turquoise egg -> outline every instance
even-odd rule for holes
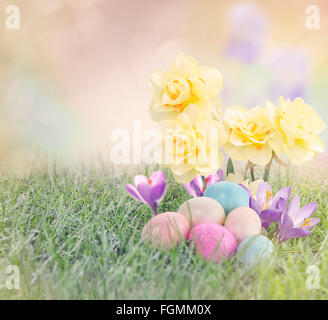
[[[238,248],[237,253],[237,259],[241,262],[246,266],[252,266],[264,259],[268,258],[274,250],[275,248],[272,242],[266,237],[262,235],[254,235],[246,238],[241,242]]]
[[[235,183],[226,181],[221,181],[223,182],[218,182],[211,185],[205,190],[204,196],[217,200],[223,207],[227,216],[234,208],[242,207],[249,207],[249,197],[246,191],[239,185]]]

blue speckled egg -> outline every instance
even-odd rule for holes
[[[204,196],[217,200],[223,207],[227,216],[234,208],[242,207],[249,207],[249,197],[246,191],[239,185],[235,183],[226,181],[221,181],[223,182],[218,182],[211,185],[205,190]]]
[[[272,242],[266,237],[262,235],[253,235],[255,236],[250,236],[244,239],[240,244],[237,251],[237,259],[243,263],[244,265],[249,267],[254,265],[264,259],[268,258],[274,250],[275,248]]]

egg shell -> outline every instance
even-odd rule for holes
[[[157,215],[150,219],[150,220],[144,227],[142,233],[142,240],[149,242],[156,247],[161,248],[168,248],[176,246],[180,241],[187,239],[190,229],[190,225],[188,221],[182,214],[175,212],[165,212]]]
[[[249,207],[249,197],[246,191],[242,187],[235,183],[227,181],[221,181],[223,182],[218,182],[211,185],[205,189],[204,196],[212,198],[219,202],[223,207],[227,216],[234,208],[242,207]]]
[[[252,209],[248,207],[239,207],[230,212],[225,221],[224,225],[227,229],[233,233],[239,243],[249,236],[260,234],[261,230],[261,221],[257,213]]]
[[[248,266],[253,266],[257,263],[267,258],[271,255],[275,248],[272,242],[266,237],[262,235],[254,235],[256,236],[251,236],[244,239],[240,244],[238,248],[237,255],[237,259],[245,265]]]
[[[178,210],[178,212],[185,216],[189,222],[192,227],[200,223],[207,222],[221,224],[221,226],[224,222],[225,217],[225,213],[223,207],[215,200],[211,198],[205,197],[196,197],[186,201],[182,204]]]
[[[200,223],[193,228],[190,232],[188,238],[193,241],[196,247],[198,254],[202,257],[209,261],[218,262],[229,258],[235,254],[237,249],[237,241],[231,232],[222,226],[218,224],[214,223]]]

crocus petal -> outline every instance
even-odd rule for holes
[[[284,212],[282,212],[281,216],[278,222],[279,228],[279,237],[280,237],[287,233],[288,230],[293,228],[294,227],[292,219],[288,216],[287,211],[287,210]]]
[[[225,179],[224,172],[222,169],[219,169],[218,172],[220,180],[221,181],[223,181]]]
[[[137,200],[143,202],[144,202],[144,201],[138,192],[133,185],[129,184],[126,184],[126,189],[132,197],[133,197]]]
[[[142,198],[144,199],[144,202],[148,204],[151,208],[155,209],[156,207],[156,203],[154,199],[152,197],[152,187],[147,183],[140,183],[136,186],[137,188],[137,190]]]
[[[200,176],[199,175],[199,179],[196,180],[196,178],[190,182],[190,185],[191,189],[196,197],[201,196],[203,196],[203,192],[204,188],[202,180]]]
[[[264,182],[263,181],[262,179],[257,179],[259,180],[256,180],[252,182],[248,183],[247,188],[248,188],[252,195],[252,196],[256,197],[257,191],[260,184]],[[247,179],[246,182],[248,182]]]
[[[310,218],[317,209],[318,208],[318,204],[316,203],[309,203],[301,208],[298,212],[297,215],[294,220],[294,224],[297,225],[304,222],[305,220]]]
[[[292,187],[288,186],[281,189],[276,193],[272,200],[271,207],[272,208],[274,209],[276,206],[279,199],[282,198],[288,200],[290,196],[291,188]]]
[[[144,183],[148,184],[148,178],[146,176],[140,175],[136,175],[134,179],[134,185],[137,187],[140,183]]]
[[[163,180],[165,183],[166,179],[165,175],[162,171],[158,170],[160,171],[157,171],[151,174],[150,179],[152,183],[152,185],[154,185],[158,183],[161,183]]]
[[[151,197],[153,200],[158,202],[158,200],[162,199],[163,195],[164,196],[166,189],[166,182],[164,181],[162,181],[158,183],[151,188]]]
[[[221,181],[218,173],[216,171],[215,173],[210,175],[205,178],[206,181],[206,185],[207,187],[213,184],[214,183],[219,182]]]
[[[300,204],[300,200],[298,195],[296,194],[291,200],[288,206],[287,216],[288,215],[293,221],[296,216],[299,210]]]
[[[279,242],[285,241],[290,239],[293,238],[299,238],[307,236],[310,234],[310,231],[307,230],[303,228],[291,228],[293,229],[289,229],[285,234],[281,235],[279,235]]]
[[[309,230],[309,231],[315,227],[320,221],[320,219],[318,218],[314,218],[310,219],[305,219],[299,222],[294,226],[298,228],[303,228]]]
[[[249,204],[250,208],[251,208],[255,211],[256,211],[259,216],[261,212],[261,207],[258,201],[256,200],[252,197],[250,197],[249,200]]]
[[[285,213],[287,209],[287,206],[288,200],[283,198],[280,198],[277,202],[274,208],[272,205],[272,209],[280,211],[281,213]]]
[[[268,182],[264,182],[260,184],[257,191],[256,200],[260,202],[261,203],[266,203],[267,197],[267,191],[269,191],[271,195],[272,193],[272,189]]]
[[[304,227],[308,230],[310,230],[316,226],[320,221],[320,219],[318,218],[314,218],[310,219],[310,223],[309,221],[310,226],[309,226]]]
[[[261,220],[262,224],[262,227],[266,229],[274,222],[278,221],[279,220],[282,213],[281,211],[269,209],[266,209],[261,212],[259,216]]]
[[[192,181],[187,184],[184,185],[189,194],[194,197],[203,196],[203,192],[204,186],[203,188],[203,183],[202,179],[200,175],[197,175]]]

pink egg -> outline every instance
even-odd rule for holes
[[[252,209],[248,207],[240,207],[231,211],[226,218],[224,226],[233,233],[239,243],[247,237],[255,235],[260,234],[261,230],[261,221],[257,213]]]
[[[142,233],[142,240],[150,241],[154,246],[161,248],[165,247],[167,248],[172,247],[178,244],[180,240],[186,240],[190,230],[190,226],[188,220],[184,216],[179,213],[175,212],[164,212],[153,217],[144,227]]]
[[[207,260],[218,262],[229,258],[234,255],[237,249],[237,241],[232,233],[221,225],[214,223],[200,223],[193,228],[190,232],[188,238],[194,242],[197,250],[198,254]]]

